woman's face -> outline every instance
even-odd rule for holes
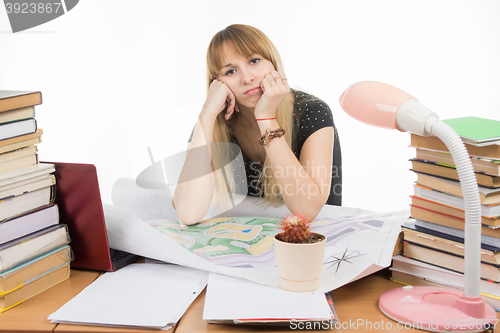
[[[263,93],[261,89],[261,83],[265,76],[273,71],[274,67],[271,62],[265,59],[260,54],[254,54],[249,57],[245,57],[237,53],[230,48],[226,48],[225,56],[223,60],[223,66],[219,73],[218,79],[229,87],[235,96],[237,102],[240,107],[255,108],[256,105]]]

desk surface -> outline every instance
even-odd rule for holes
[[[89,326],[53,324],[46,320],[48,315],[54,312],[90,284],[99,276],[99,272],[72,269],[71,278],[56,286],[0,315],[0,331],[22,332],[127,332],[133,333],[144,332],[151,333],[151,330],[142,330]],[[378,299],[383,292],[401,286],[389,280],[389,270],[383,270],[333,291],[335,309],[340,322],[335,329],[336,333],[356,330],[362,332],[379,332],[383,331],[400,332],[407,332],[412,330],[402,327],[397,328],[397,323],[385,316],[378,308]],[[267,332],[290,331],[287,327],[242,326],[209,324],[202,319],[205,291],[192,304],[176,327],[169,332],[179,333],[236,332]]]
[[[48,315],[56,311],[69,300],[75,296],[98,277],[100,272],[72,270],[70,279],[63,282],[30,299],[23,303],[5,312],[0,314],[0,331],[25,332],[53,332],[56,328],[57,324],[50,323],[47,319]]]
[[[397,323],[391,320],[382,313],[378,307],[378,299],[383,292],[395,288],[401,287],[401,285],[389,280],[390,275],[388,270],[383,270],[342,287],[333,291],[334,306],[340,323],[334,328],[335,332],[343,332],[356,330],[360,332],[381,332],[385,331],[398,332],[409,332],[413,330],[402,327],[399,329],[396,327]],[[223,325],[209,324],[201,319],[202,318],[205,293],[196,299],[178,324],[175,333],[238,332],[267,332],[294,331],[299,329],[291,329],[287,327],[278,327]],[[313,331],[317,330],[308,330],[308,332]]]

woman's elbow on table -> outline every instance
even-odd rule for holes
[[[177,216],[180,221],[187,225],[192,225],[197,223],[200,222],[207,212],[198,211],[192,207],[190,208],[177,210]]]
[[[300,213],[304,215],[311,220],[313,220],[320,212],[322,210],[326,203],[327,199],[328,198],[323,195],[319,196],[311,199],[304,204],[302,204],[298,207],[294,207],[294,208],[289,207],[290,211],[294,214],[296,213]]]

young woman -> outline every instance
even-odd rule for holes
[[[245,25],[231,25],[215,34],[209,46],[207,53],[207,65],[208,93],[189,143],[187,157],[172,201],[180,220],[187,224],[197,223],[205,216],[211,205],[232,199],[231,193],[243,193],[262,198],[264,203],[278,206],[284,202],[291,213],[301,213],[312,219],[317,215],[325,203],[341,205],[341,164],[340,147],[331,112],[327,104],[313,96],[290,88],[278,51],[266,35],[256,28]],[[227,168],[234,156],[227,143],[232,143],[242,150],[244,165],[237,165]]]

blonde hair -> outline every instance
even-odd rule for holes
[[[246,57],[257,54],[271,62],[277,71],[283,70],[282,60],[275,46],[263,32],[256,28],[246,25],[237,24],[231,25],[220,31],[212,38],[207,51],[207,89],[211,82],[217,78],[223,65],[225,46],[230,46],[239,54]],[[266,156],[258,182],[262,185],[261,198],[264,193],[264,203],[276,206],[282,203],[281,191],[275,191],[276,185],[276,180],[272,172],[268,158]],[[276,111],[276,119],[278,123],[286,132],[284,137],[289,146],[292,147],[293,115],[293,94],[290,94],[290,98],[285,98]],[[234,182],[232,168],[225,168],[225,175],[219,172],[215,172],[216,185],[215,202],[219,203],[227,197],[227,192],[234,188]],[[235,116],[229,122],[224,119],[225,112],[221,112],[217,117],[214,127],[213,142],[230,142],[230,136],[233,132]],[[227,145],[213,145],[212,158],[214,170],[218,170],[228,164],[229,155]]]

